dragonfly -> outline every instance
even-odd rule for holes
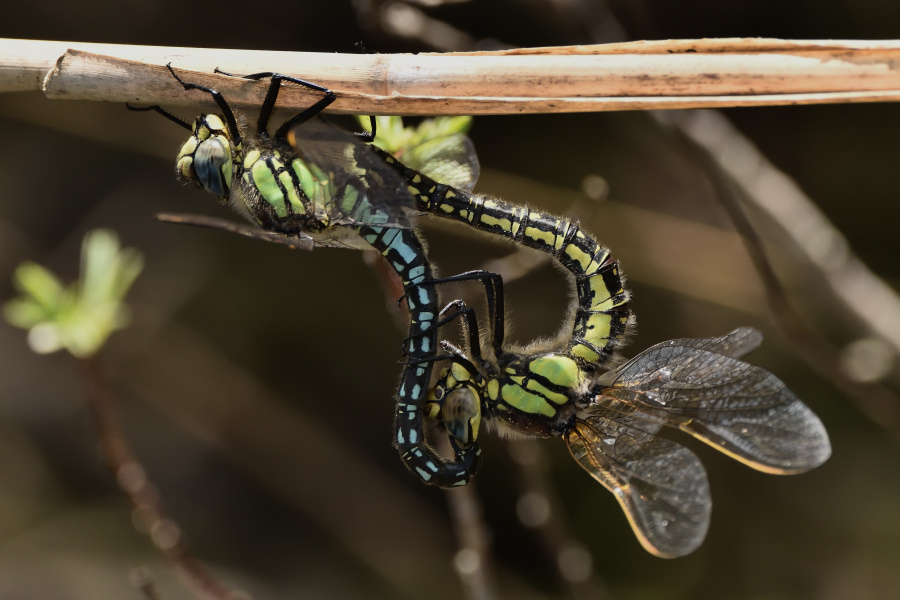
[[[428,416],[442,425],[462,446],[477,441],[482,426],[507,437],[558,437],[564,440],[573,458],[588,474],[614,494],[643,548],[658,556],[669,558],[687,555],[701,545],[710,523],[711,499],[705,469],[696,455],[678,442],[659,435],[663,428],[679,429],[758,471],[776,474],[802,473],[821,465],[831,454],[830,440],[820,419],[771,372],[740,359],[760,346],[763,338],[758,330],[743,326],[722,337],[676,339],[657,344],[616,368],[585,370],[564,345],[509,349],[495,330],[502,326],[503,294],[494,289],[488,306],[493,348],[483,353],[475,312],[458,299],[443,308],[439,324],[461,319],[465,345],[461,348],[444,340],[445,353],[434,360],[449,360],[427,398]]]
[[[426,444],[421,407],[432,378],[433,359],[438,347],[435,321],[439,307],[435,283],[466,278],[465,274],[436,281],[423,246],[409,219],[417,208],[404,180],[360,139],[318,120],[318,115],[336,99],[335,92],[307,81],[272,72],[245,75],[246,79],[270,81],[255,129],[251,129],[217,89],[183,80],[169,64],[168,70],[187,93],[201,93],[211,96],[221,113],[201,114],[191,125],[158,106],[128,107],[133,110],[154,111],[191,132],[176,158],[176,176],[205,190],[252,223],[248,226],[212,218],[168,217],[177,222],[206,225],[270,241],[307,249],[317,246],[374,249],[383,255],[402,280],[410,316],[410,327],[405,349],[408,356],[396,395],[395,438],[407,465],[425,483],[447,487],[466,484],[478,468],[481,453],[476,443],[462,448],[451,439],[455,456],[445,460]],[[269,133],[269,123],[282,85],[297,85],[322,93],[322,98]]]
[[[632,318],[628,305],[629,297],[610,252],[571,221],[470,192],[478,173],[477,159],[468,139],[449,145],[446,138],[411,149],[403,157],[408,162],[425,166],[441,183],[401,162],[393,155],[367,143],[374,135],[355,138],[312,119],[334,101],[334,93],[309,82],[273,73],[258,73],[244,78],[271,80],[255,132],[243,133],[234,112],[217,90],[181,80],[170,66],[170,72],[186,91],[197,90],[211,95],[223,114],[200,116],[191,126],[158,107],[148,107],[193,132],[177,157],[176,171],[179,176],[194,182],[252,220],[263,233],[236,225],[211,225],[276,242],[281,235],[314,245],[359,247],[358,237],[382,251],[416,256],[420,265],[427,260],[409,222],[410,209],[448,218],[548,253],[574,275],[579,303],[571,324],[570,353],[586,370],[608,358],[620,343]],[[425,292],[413,317],[406,351],[410,355],[398,393],[394,444],[408,468],[424,482],[444,487],[466,484],[480,464],[480,451],[473,441],[460,448],[451,436],[455,460],[443,460],[428,446],[423,433],[422,403],[437,345],[434,320],[437,311],[435,283],[471,279],[489,280],[497,275],[472,272],[439,280],[395,266],[404,282],[407,301]],[[284,81],[323,92],[322,100],[283,123],[272,137],[268,132],[268,121]],[[379,240],[378,233],[392,237]]]

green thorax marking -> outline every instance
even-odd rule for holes
[[[559,407],[569,403],[579,395],[581,385],[585,378],[577,362],[568,356],[557,354],[549,354],[508,366],[501,377],[500,386],[500,397],[510,408],[523,413],[551,418],[556,417]]]

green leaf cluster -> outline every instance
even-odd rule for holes
[[[405,127],[401,116],[376,116],[377,131],[374,143],[378,146],[391,154],[398,155],[415,146],[437,138],[459,134],[466,134],[472,126],[472,116],[459,116],[437,117],[423,120],[416,126]],[[358,121],[366,131],[371,131],[369,116],[357,116]]]
[[[48,353],[63,349],[80,358],[92,356],[99,350],[114,331],[127,325],[130,314],[122,299],[143,268],[143,258],[137,250],[129,248],[122,249],[116,234],[108,230],[93,230],[85,236],[82,247],[81,264],[81,279],[65,287],[53,273],[36,263],[25,262],[16,269],[13,283],[22,295],[8,301],[4,307],[4,315],[12,325],[29,330],[28,340],[33,352]]]

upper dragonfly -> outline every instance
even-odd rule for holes
[[[375,237],[369,230],[401,232],[390,240],[415,250],[420,262],[425,256],[409,225],[409,214],[418,211],[448,218],[550,254],[573,275],[579,305],[562,335],[569,341],[568,351],[586,370],[607,360],[622,340],[632,319],[618,265],[607,250],[572,221],[469,192],[478,174],[477,160],[467,137],[454,145],[443,139],[416,147],[403,155],[404,161],[428,167],[431,177],[398,161],[394,156],[345,133],[310,119],[334,100],[332,93],[311,83],[267,72],[246,77],[254,79],[272,78],[255,133],[247,133],[218,91],[183,81],[172,72],[185,89],[211,93],[223,115],[202,115],[192,126],[193,135],[180,152],[176,168],[180,176],[191,179],[270,232],[309,240],[310,244],[356,246],[360,237],[370,244]],[[397,403],[395,444],[410,470],[426,483],[442,486],[466,484],[477,466],[479,453],[475,444],[457,447],[454,462],[442,460],[427,445],[422,429],[422,395],[429,386],[431,363],[436,347],[436,303],[420,300],[408,341],[410,356]],[[266,129],[281,84],[285,81],[323,91],[324,99],[282,124],[272,137]],[[407,300],[422,294],[434,297],[431,273],[422,286],[408,276]],[[447,278],[453,280],[484,277],[480,272]],[[157,107],[151,107],[176,122],[188,126]]]
[[[458,447],[452,460],[443,459],[426,444],[420,407],[430,383],[433,358],[438,348],[435,321],[439,308],[435,284],[423,245],[410,225],[409,214],[415,210],[415,201],[401,177],[377,155],[355,137],[313,119],[336,99],[332,91],[302,80],[270,72],[245,76],[254,80],[270,79],[255,131],[248,126],[242,116],[234,112],[218,90],[184,80],[169,66],[170,73],[187,92],[196,91],[212,96],[222,114],[201,114],[191,125],[156,106],[136,110],[154,110],[193,133],[178,153],[176,175],[200,186],[252,222],[254,227],[213,220],[204,223],[270,241],[299,240],[300,247],[327,246],[376,249],[383,255],[402,280],[411,319],[407,349],[408,359],[397,394],[396,436],[404,441],[406,463],[426,482],[442,486],[464,485],[476,470],[481,455],[476,445]],[[287,82],[323,93],[319,102],[284,122],[272,135],[268,129],[280,88]],[[197,219],[181,219],[196,224]]]

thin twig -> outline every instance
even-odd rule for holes
[[[900,41],[803,41],[758,39],[685,40],[462,53],[397,55],[301,53],[93,44],[0,39],[0,91],[42,90],[51,99],[76,99],[148,104],[189,105],[211,101],[202,94],[186,94],[164,66],[170,62],[193,82],[221,90],[234,107],[259,107],[268,83],[214,74],[216,66],[238,74],[273,71],[315,82],[338,92],[330,111],[360,114],[507,114],[528,113],[890,101],[900,100]],[[309,107],[311,96],[308,90],[288,89],[278,98],[281,108]]]
[[[260,228],[226,219],[201,215],[165,213],[157,213],[156,220],[163,222],[223,230],[247,237],[287,246],[294,249],[309,251],[314,248],[314,241],[308,237],[291,237],[280,233],[264,230]]]
[[[496,596],[496,585],[492,567],[490,538],[484,520],[482,504],[478,496],[475,484],[471,483],[464,487],[447,490],[446,497],[457,538],[458,550],[454,558],[454,566],[469,600],[493,600]]]
[[[116,415],[113,397],[98,362],[93,357],[77,361],[88,390],[88,405],[97,430],[97,439],[105,462],[121,489],[133,505],[140,528],[147,532],[154,546],[172,562],[187,586],[196,598],[203,600],[233,600],[249,597],[246,593],[232,589],[216,579],[188,550],[187,542],[179,526],[166,515],[156,487],[148,477],[145,469],[133,453]]]

